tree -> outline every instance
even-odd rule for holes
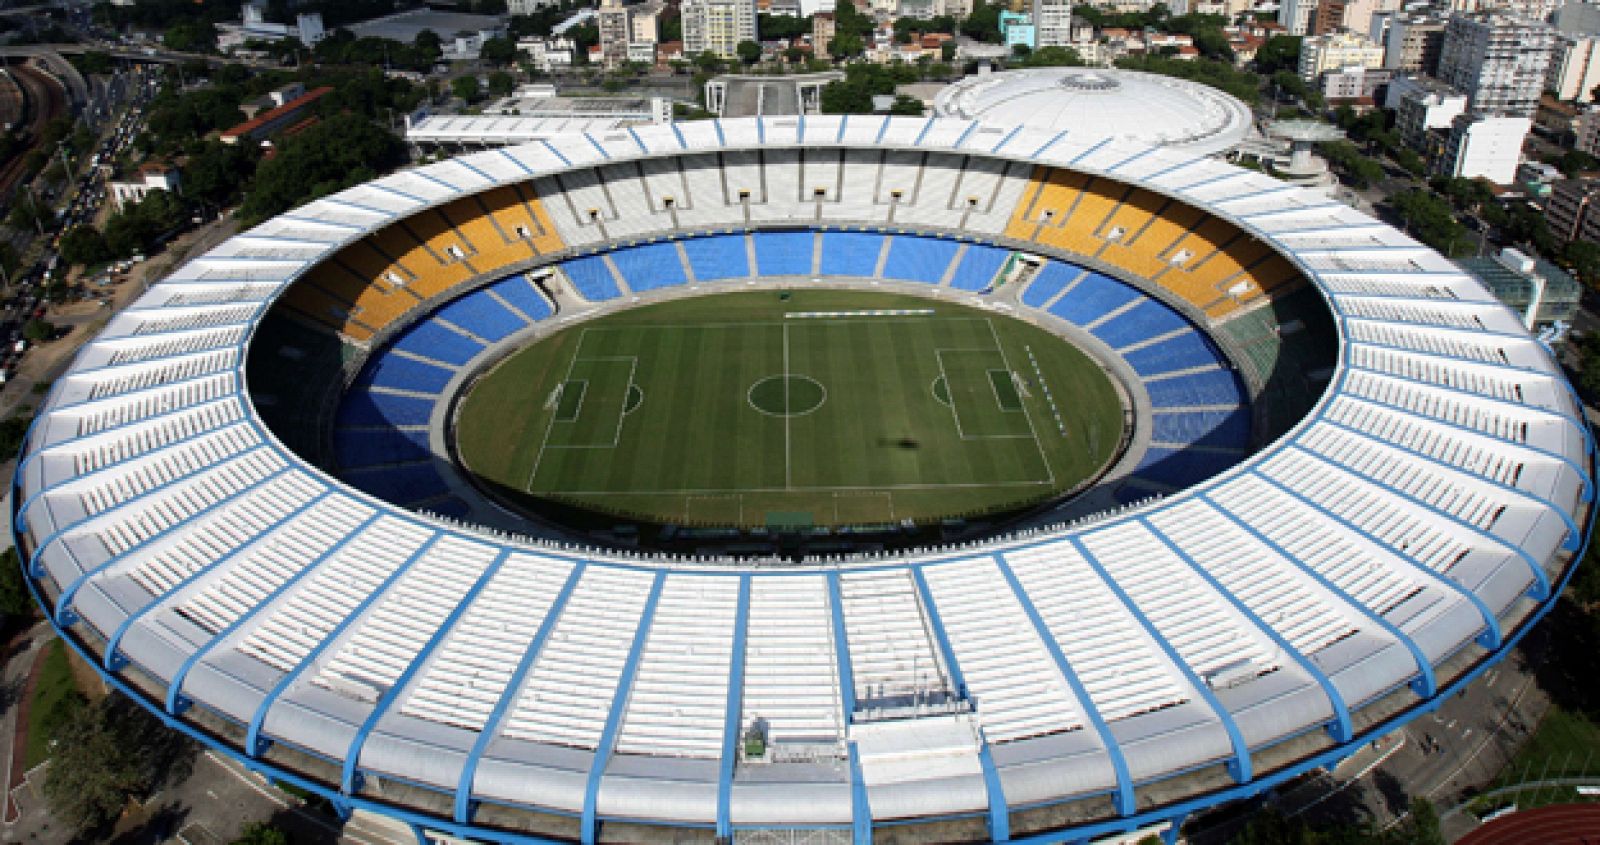
[[[231,204],[241,197],[246,180],[252,173],[255,166],[254,148],[249,145],[231,145],[212,140],[204,143],[182,168],[182,187],[186,196],[219,205]]]
[[[239,837],[234,840],[230,845],[289,845],[290,839],[285,832],[267,823],[251,823],[244,827]]]
[[[504,71],[493,71],[488,78],[488,90],[491,95],[497,97],[504,97],[510,95],[516,89],[516,80],[511,74]]]
[[[20,562],[15,547],[10,547],[0,554],[0,616],[4,616],[9,622],[30,618],[35,612],[35,606],[25,582]]]
[[[922,116],[924,112],[924,107],[922,102],[916,98],[905,95],[897,95],[889,111],[890,115]]]
[[[187,739],[120,694],[112,694],[79,711],[60,731],[42,791],[54,818],[81,831],[94,831],[115,820],[129,799],[146,797],[163,786],[186,778],[192,766],[194,750]]]
[[[828,52],[831,57],[837,60],[844,60],[861,55],[865,52],[865,43],[861,36],[853,34],[838,34],[829,42]]]
[[[999,27],[999,16],[1003,6],[981,2],[974,4],[973,10],[961,26],[962,33],[976,40],[997,44],[1002,43],[1002,36]]]
[[[250,226],[305,202],[374,178],[406,161],[404,144],[392,133],[357,115],[343,114],[330,117],[282,143],[275,157],[264,162],[257,170],[255,181],[239,212],[243,225]]]
[[[1563,247],[1561,257],[1563,263],[1587,286],[1591,288],[1600,287],[1600,245],[1576,239]]]
[[[941,55],[941,61],[948,63],[955,59],[957,51],[957,45],[956,45],[953,40],[944,42],[940,47]]]
[[[413,46],[421,53],[430,57],[432,61],[437,61],[442,54],[442,39],[437,33],[430,29],[422,29],[413,40]]]
[[[798,46],[792,46],[784,50],[784,57],[787,62],[791,64],[798,64],[805,60],[808,54],[806,50]]]
[[[63,260],[72,265],[88,266],[101,263],[110,259],[110,252],[102,233],[90,225],[77,225],[62,236],[59,246],[59,252]]]
[[[500,68],[515,62],[517,55],[516,43],[509,38],[501,37],[484,40],[480,49],[480,59],[489,64]]]
[[[37,343],[50,340],[56,332],[56,325],[41,319],[31,319],[23,326],[23,335],[28,341]]]
[[[213,24],[203,19],[191,17],[179,17],[164,33],[163,42],[169,49],[180,52],[211,52],[215,49],[217,34]]]
[[[745,40],[738,43],[735,48],[736,54],[743,63],[748,66],[756,64],[761,58],[762,49],[758,43],[749,40]]]
[[[1297,70],[1302,38],[1297,36],[1275,35],[1268,38],[1257,51],[1255,58],[1255,67],[1257,72],[1263,75],[1272,75],[1281,70]]]
[[[456,77],[451,84],[452,91],[455,96],[469,103],[474,103],[482,97],[482,88],[477,77],[472,75]]]

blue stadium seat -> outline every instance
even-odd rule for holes
[[[532,320],[540,320],[550,315],[553,311],[549,303],[525,276],[518,274],[506,278],[489,286],[492,291]]]
[[[1085,325],[1143,295],[1142,293],[1120,282],[1092,271],[1076,285],[1070,295],[1062,298],[1051,308],[1051,312],[1079,326]]]
[[[437,316],[490,342],[496,342],[528,326],[527,322],[483,291],[476,291],[443,307],[437,312]]]
[[[890,251],[886,260],[883,273],[883,278],[938,284],[943,278],[961,245],[957,242],[923,237],[896,236],[891,241]]]
[[[1203,336],[1191,330],[1131,352],[1124,353],[1125,360],[1141,375],[1149,376],[1167,372],[1205,366],[1223,366],[1223,358]]]
[[[1164,335],[1189,326],[1183,317],[1164,304],[1152,299],[1147,299],[1114,318],[1095,328],[1092,333],[1113,348],[1123,347]]]
[[[618,297],[621,293],[610,270],[599,255],[568,260],[560,265],[560,269],[566,274],[581,295],[591,301],[603,301]]]
[[[1078,266],[1051,261],[1038,273],[1022,294],[1021,301],[1027,306],[1036,308],[1041,307],[1070,283],[1084,272]]]
[[[427,446],[428,436],[426,430],[402,430],[398,429],[376,430],[356,430],[347,429],[336,431],[334,435],[334,449],[336,464],[345,469],[423,460],[429,457]]]
[[[969,246],[951,279],[950,286],[957,289],[972,291],[982,290],[989,285],[1011,254],[1010,250],[974,244]]]
[[[420,426],[427,425],[436,400],[362,390],[348,392],[340,405],[337,417],[337,427],[342,428],[363,426],[369,427]]]
[[[1203,372],[1146,382],[1145,386],[1155,407],[1215,406],[1235,407],[1243,405],[1243,389],[1232,371],[1219,370]]]
[[[697,280],[703,281],[751,277],[745,235],[719,235],[686,240],[682,244]]]
[[[628,286],[635,291],[645,291],[686,284],[687,280],[680,257],[674,244],[658,243],[625,248],[610,253],[614,264]]]
[[[759,232],[752,234],[759,274],[764,276],[777,275],[811,275],[814,238],[811,232]]]
[[[1147,480],[1175,487],[1186,487],[1222,472],[1239,462],[1243,455],[1207,451],[1149,448],[1134,473],[1134,478]]]
[[[383,499],[401,503],[411,503],[439,496],[449,492],[448,488],[429,462],[406,466],[360,469],[341,473],[342,479],[364,491]]]
[[[404,330],[391,347],[447,363],[465,364],[485,348],[482,344],[457,332],[425,320]]]
[[[885,236],[879,234],[846,232],[827,232],[822,235],[821,274],[867,277],[873,277]]]
[[[1158,412],[1152,415],[1152,442],[1165,444],[1197,445],[1222,448],[1243,449],[1248,447],[1251,423],[1249,412],[1244,407],[1228,411]]]
[[[386,353],[369,360],[358,383],[434,394],[441,393],[456,372],[434,365],[425,363],[396,354]]]

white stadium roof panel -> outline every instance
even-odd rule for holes
[[[309,204],[228,241],[160,282],[89,344],[47,397],[16,473],[19,544],[60,625],[178,726],[204,725],[220,748],[269,769],[306,752],[339,771],[316,786],[341,801],[464,835],[505,836],[506,813],[553,813],[584,839],[600,818],[709,827],[851,825],[861,838],[874,821],[927,821],[979,813],[997,835],[1028,821],[1031,806],[1077,801],[1101,815],[1077,831],[1116,831],[1188,812],[1148,804],[1150,783],[1201,803],[1254,793],[1364,742],[1352,729],[1406,717],[1501,654],[1547,606],[1587,510],[1591,443],[1554,359],[1477,283],[1431,251],[1347,207],[1192,152],[1030,126],[1001,133],[960,118],[810,117],[697,122],[567,135],[408,170]],[[243,345],[271,298],[344,244],[423,209],[513,182],[568,196],[551,220],[571,248],[697,230],[793,225],[797,219],[854,227],[911,227],[1000,242],[1036,166],[1074,169],[1178,198],[1257,237],[1307,276],[1331,308],[1340,343],[1327,392],[1298,426],[1218,477],[1122,512],[973,546],[777,568],[730,561],[633,557],[529,542],[405,511],[326,477],[267,433],[245,389]],[[993,207],[953,209],[923,202],[963,178],[994,196]],[[663,185],[715,194],[752,183],[771,196],[663,206]],[[750,717],[761,717],[781,762],[756,763],[739,755]],[[432,793],[379,806],[363,772]],[[943,691],[909,714],[893,696],[933,673]],[[493,802],[498,833],[474,825],[476,801]],[[606,208],[604,226],[582,219],[585,207]],[[606,193],[612,178],[640,188]]]

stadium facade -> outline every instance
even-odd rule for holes
[[[323,198],[233,238],[173,273],[109,323],[54,385],[32,428],[14,480],[14,537],[40,601],[62,634],[113,683],[172,725],[254,769],[329,797],[340,810],[377,812],[430,832],[495,841],[748,837],[768,830],[822,830],[853,838],[1080,840],[1166,822],[1274,787],[1426,712],[1503,656],[1552,605],[1587,537],[1593,445],[1578,401],[1549,353],[1471,276],[1392,228],[1320,196],[1208,157],[1115,139],[946,119],[810,117],[699,122],[551,139],[419,167]],[[923,552],[792,565],[621,554],[521,539],[395,505],[320,470],[265,425],[256,398],[272,367],[246,370],[247,348],[277,308],[339,340],[331,368],[346,379],[441,307],[472,296],[544,298],[525,321],[577,319],[597,289],[558,265],[649,243],[672,243],[692,276],[690,244],[710,235],[744,237],[747,275],[759,278],[766,235],[846,229],[1009,249],[1084,268],[1032,308],[1040,320],[1097,330],[1154,302],[1199,326],[1257,406],[1312,378],[1308,413],[1253,418],[1260,449],[1182,490],[1154,478],[1131,505],[1071,524]],[[1194,375],[1181,360],[1144,380],[1148,419],[1216,412],[1215,383],[1151,386]],[[1141,293],[1091,313],[1055,311],[1092,271]],[[1327,372],[1307,371],[1295,348],[1319,314],[1338,336]],[[275,368],[311,379],[314,359],[291,347]],[[601,263],[620,296],[645,298],[614,259]],[[558,268],[525,290],[483,291],[543,266]],[[980,302],[992,289],[956,290],[948,268],[931,285]],[[1105,342],[1126,359],[1156,341]]]

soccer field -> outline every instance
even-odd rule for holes
[[[1065,341],[1025,323],[968,308],[912,297],[841,291],[764,291],[684,299],[622,312],[567,329],[505,359],[475,385],[459,407],[456,429],[459,454],[472,472],[507,491],[666,524],[758,526],[777,521],[836,525],[921,520],[1010,509],[1060,494],[1103,468],[1118,445],[1123,417],[1117,394],[1097,364]]]

